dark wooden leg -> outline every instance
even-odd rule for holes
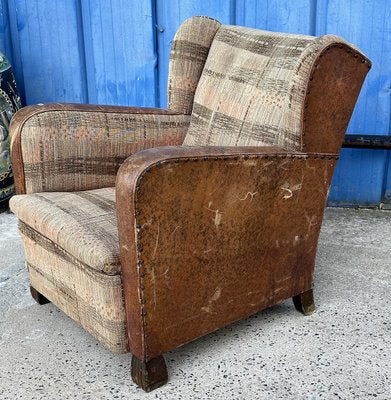
[[[43,305],[51,302],[49,300],[43,295],[34,288],[35,287],[30,286],[30,290],[31,294],[34,299],[39,305]]]
[[[131,375],[134,382],[145,391],[149,392],[163,385],[168,382],[168,377],[166,365],[163,356],[159,356],[149,361],[145,362],[142,361],[133,355],[132,358],[131,371]]]
[[[313,289],[311,289],[298,295],[293,297],[293,302],[296,309],[301,312],[305,315],[309,315],[313,313],[315,311],[315,307],[313,293]]]

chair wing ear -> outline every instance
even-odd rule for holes
[[[193,103],[194,94],[214,37],[217,31],[221,25],[220,22],[212,18],[204,16],[197,16],[186,20],[179,28],[173,40],[170,55],[168,83],[168,108],[184,114],[191,114]]]
[[[318,56],[313,64],[311,71],[309,75],[302,117],[302,151],[324,153],[338,153],[340,149],[351,116],[366,75],[371,67],[371,62],[361,53],[346,43],[333,43],[324,49]]]

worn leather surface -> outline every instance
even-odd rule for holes
[[[11,122],[10,128],[11,140],[12,163],[15,177],[15,185],[17,194],[22,194],[26,193],[24,164],[23,160],[21,144],[21,137],[24,124],[31,118],[39,114],[57,111],[70,113],[70,118],[72,112],[80,112],[97,113],[97,115],[104,113],[127,114],[134,114],[179,115],[177,112],[169,110],[150,108],[134,107],[112,106],[82,104],[62,103],[54,103],[50,104],[43,104],[24,107],[15,114]],[[61,129],[59,129],[59,136],[61,133]]]
[[[145,150],[129,157],[119,170],[116,187],[121,260],[128,325],[130,351],[141,359],[147,360],[230,323],[311,288],[316,249],[327,193],[336,161],[336,155],[288,153],[278,148],[216,147],[183,147],[179,146]]]
[[[339,152],[351,116],[366,75],[371,67],[371,61],[351,47],[343,44],[333,44],[324,50],[315,62],[310,73],[306,91],[305,106],[302,119],[302,151],[315,152]]]

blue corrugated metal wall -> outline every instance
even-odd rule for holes
[[[361,94],[347,132],[391,135],[391,0],[0,0],[0,48],[9,58],[14,66],[19,87],[26,105],[41,102],[75,102],[165,107],[168,62],[171,40],[178,26],[187,18],[194,15],[210,15],[225,23],[244,25],[269,30],[319,35],[327,33],[337,34],[360,47],[374,63]],[[377,205],[391,193],[391,159],[386,151],[356,150],[343,150],[330,193],[330,203],[344,205]]]

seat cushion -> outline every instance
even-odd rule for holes
[[[120,274],[119,248],[115,201],[115,188],[104,188],[100,189],[78,192],[56,192],[38,193],[14,196],[10,202],[10,208],[21,221],[20,226],[21,232],[30,237],[35,236],[35,240],[40,240],[40,244],[75,263],[80,263],[99,272],[110,275]]]

